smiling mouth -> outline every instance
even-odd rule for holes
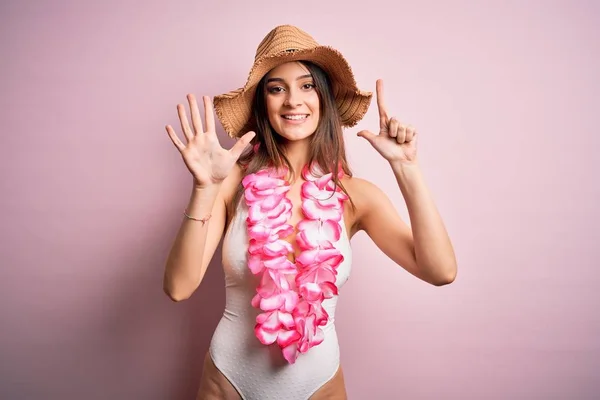
[[[287,120],[295,120],[293,121],[299,120],[303,120],[307,118],[308,118],[309,115],[305,114],[301,115],[282,115],[282,119],[283,118]]]

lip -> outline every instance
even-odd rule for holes
[[[303,114],[305,113],[299,114],[294,114],[289,113],[281,115],[281,119],[287,124],[295,125],[299,125],[304,123],[310,118],[310,114]],[[306,117],[307,118],[296,120],[292,120],[284,118],[284,116],[293,116],[296,115],[305,115]]]

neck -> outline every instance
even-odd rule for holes
[[[303,167],[308,163],[309,155],[309,140],[298,141],[288,142],[286,146],[285,154],[292,166],[297,177],[299,177],[301,173]]]

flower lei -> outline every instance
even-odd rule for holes
[[[321,328],[328,322],[329,316],[321,303],[339,293],[335,284],[338,267],[345,257],[332,244],[340,239],[344,200],[348,199],[344,192],[334,184],[331,173],[316,177],[306,165],[302,171],[303,182],[301,190],[303,220],[299,221],[296,241],[301,251],[294,264],[286,257],[294,251],[292,245],[283,239],[294,232],[294,227],[288,223],[292,214],[292,204],[285,194],[291,189],[285,178],[287,168],[277,170],[270,168],[245,176],[243,182],[245,200],[248,207],[247,228],[249,239],[248,266],[252,273],[261,277],[251,304],[263,312],[256,317],[255,335],[263,345],[279,344],[284,357],[292,365],[301,353],[305,353],[312,347],[321,343],[325,337]],[[344,174],[340,167],[340,178]]]

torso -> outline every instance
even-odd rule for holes
[[[244,265],[243,256],[244,250],[240,248],[240,242],[248,239],[238,235],[242,233],[246,215],[236,215],[236,217],[228,216],[224,232],[223,255],[228,297],[225,313],[211,345],[211,349],[218,355],[212,354],[214,361],[208,356],[206,372],[202,379],[201,393],[210,393],[211,384],[213,393],[235,393],[229,381],[220,370],[228,370],[230,374],[235,370],[235,358],[237,353],[229,353],[226,357],[224,349],[236,342],[240,346],[241,358],[248,357],[248,350],[256,355],[256,345],[263,346],[256,342],[251,329],[248,333],[232,337],[231,332],[242,326],[254,326],[255,313],[239,303],[248,304],[255,282],[242,289],[243,282],[252,282],[254,278]],[[300,370],[319,366],[326,369],[316,381],[323,380],[323,374],[330,370],[335,373],[317,392],[312,395],[310,399],[327,398],[345,399],[346,395],[341,367],[339,367],[339,358],[337,346],[337,337],[333,323],[325,327],[326,339],[323,343],[305,354],[305,358],[297,361],[295,368]],[[340,244],[347,257],[347,264],[341,268],[336,284],[343,285],[349,275],[351,260],[349,240],[357,231],[358,210],[354,210],[348,199],[344,207],[343,223],[344,227],[344,244]],[[293,206],[289,224],[296,227],[303,218],[301,206],[301,189],[303,180],[300,176],[291,186],[287,196]],[[236,189],[240,184],[243,177],[240,169],[236,168],[234,175],[222,192],[228,209]],[[342,183],[353,200],[357,202],[354,196],[358,180],[344,176]],[[288,257],[293,263],[300,252],[295,242],[296,231],[285,239],[292,245],[295,251]],[[280,376],[283,382],[298,381],[291,374],[272,376]],[[327,307],[331,307],[331,314],[335,314],[335,304],[338,299],[329,299]],[[229,365],[216,363],[230,358],[234,358],[234,365]],[[238,207],[237,212],[244,214],[246,210]],[[332,357],[328,367],[329,358],[324,359],[319,357]],[[257,377],[258,385],[263,377]],[[283,369],[275,374],[284,374]],[[210,398],[203,395],[198,398]],[[264,362],[258,357],[257,362]],[[324,354],[319,356],[317,352]],[[242,355],[245,351],[247,356]]]

